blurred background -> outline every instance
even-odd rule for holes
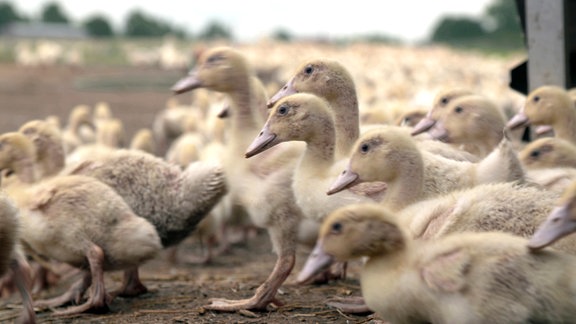
[[[0,132],[12,131],[31,118],[57,117],[64,126],[72,107],[83,104],[91,107],[104,101],[125,124],[128,138],[139,128],[150,126],[155,116],[174,98],[168,89],[194,64],[194,57],[205,48],[218,45],[230,45],[244,51],[272,94],[279,89],[303,59],[321,55],[341,60],[351,70],[359,88],[361,109],[397,111],[399,106],[409,109],[429,104],[438,89],[455,85],[468,86],[507,104],[516,100],[516,94],[508,89],[508,71],[525,57],[524,40],[514,0],[434,1],[408,0],[384,3],[364,0],[343,4],[296,0],[263,2],[214,0],[205,2],[104,0],[99,2],[26,0],[22,1],[0,1]],[[180,103],[189,104],[192,98],[176,97]]]

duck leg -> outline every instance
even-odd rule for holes
[[[13,273],[15,284],[20,293],[22,300],[24,310],[19,320],[20,323],[36,323],[36,318],[34,308],[34,304],[31,296],[29,286],[31,285],[32,279],[30,275],[31,268],[25,260],[13,260],[11,263],[11,269]]]
[[[107,296],[105,291],[103,266],[104,262],[104,251],[98,246],[93,243],[87,254],[88,261],[90,266],[90,273],[88,273],[88,281],[93,282],[88,300],[82,305],[71,307],[63,311],[55,312],[59,315],[64,315],[77,314],[89,311],[100,313],[107,312],[109,309],[107,305]]]
[[[363,297],[337,297],[333,298],[326,303],[328,306],[333,307],[338,309],[344,313],[351,314],[360,314],[373,313],[373,311],[369,309],[365,302]]]
[[[149,291],[140,280],[139,275],[138,268],[132,268],[134,269],[129,269],[124,272],[122,286],[121,288],[111,293],[112,296],[129,297],[133,297],[141,295]]]
[[[231,300],[218,298],[210,299],[211,303],[203,308],[214,310],[231,312],[241,310],[265,310],[270,303],[280,307],[283,303],[276,298],[278,288],[282,285],[289,275],[294,267],[297,242],[296,241],[296,236],[297,227],[300,211],[297,207],[291,208],[283,208],[285,212],[275,213],[274,217],[276,221],[275,226],[268,228],[271,240],[278,255],[274,268],[266,280],[257,289],[255,293],[251,298],[238,300]]]
[[[90,274],[88,271],[84,271],[82,278],[74,283],[65,293],[60,296],[49,299],[36,301],[34,306],[41,308],[51,308],[61,306],[69,302],[73,301],[77,303],[81,301],[83,295],[90,285],[92,279]]]

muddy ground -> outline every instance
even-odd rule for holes
[[[210,297],[243,298],[250,297],[258,286],[267,276],[273,267],[275,259],[267,234],[263,231],[243,245],[235,245],[229,253],[218,256],[208,265],[199,265],[183,263],[169,264],[166,252],[141,268],[141,276],[150,291],[142,296],[130,299],[118,298],[113,301],[108,314],[85,314],[74,316],[55,316],[49,311],[36,313],[40,323],[363,323],[371,321],[369,315],[357,316],[346,315],[325,305],[326,299],[334,296],[359,295],[358,276],[358,264],[350,264],[348,279],[323,285],[300,286],[293,283],[297,272],[301,268],[308,250],[300,248],[295,269],[278,294],[285,305],[275,310],[259,312],[220,313],[202,309]],[[69,112],[73,106],[80,104],[93,105],[100,101],[108,101],[115,116],[123,120],[129,137],[139,128],[150,126],[156,113],[162,109],[170,95],[169,88],[185,71],[162,71],[154,68],[100,67],[73,69],[64,67],[34,68],[21,68],[11,65],[0,65],[0,132],[14,131],[27,120],[55,115],[65,124]],[[19,313],[19,298],[0,300],[0,322],[13,322]],[[193,256],[202,253],[197,239],[189,238],[179,249],[180,257]],[[59,281],[57,285],[41,293],[37,298],[53,296],[66,289],[74,277]],[[120,285],[121,273],[108,273],[107,278],[107,288],[112,290]]]

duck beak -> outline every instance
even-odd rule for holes
[[[296,282],[300,284],[304,284],[308,282],[313,279],[316,275],[329,268],[334,262],[334,257],[328,254],[324,251],[322,246],[323,244],[322,240],[318,240],[313,250],[309,256],[303,268],[299,274],[298,274]]]
[[[268,124],[265,124],[263,128],[257,137],[253,141],[249,146],[245,154],[245,158],[249,158],[262,152],[274,146],[280,142],[275,140],[277,136],[269,130]]]
[[[528,244],[528,248],[535,250],[541,249],[552,244],[559,239],[575,231],[576,231],[576,222],[571,217],[569,210],[567,206],[562,206],[554,208],[545,221],[540,226],[531,238]]]
[[[436,122],[437,121],[427,116],[423,118],[413,127],[411,134],[413,137],[429,130]]]
[[[537,126],[534,131],[538,135],[553,134],[553,127],[549,125],[539,125],[541,126]]]
[[[274,96],[268,100],[267,104],[267,108],[272,108],[276,102],[280,100],[280,99],[289,95],[297,93],[297,92],[293,85],[294,81],[291,78]]]
[[[192,72],[185,77],[181,79],[173,86],[172,85],[171,91],[175,94],[181,94],[198,88],[202,86],[201,82],[198,78],[196,73],[192,71]]]
[[[343,171],[332,185],[328,191],[326,195],[331,195],[339,192],[355,185],[360,182],[358,173],[353,172],[350,168],[349,164],[348,167]]]
[[[516,113],[508,122],[507,121],[506,127],[512,130],[519,128],[523,126],[527,126],[528,125],[530,121],[529,119],[523,111]]]

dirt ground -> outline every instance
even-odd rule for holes
[[[275,260],[267,234],[263,232],[243,245],[234,246],[229,253],[216,257],[211,264],[199,265],[182,263],[170,264],[164,253],[141,268],[141,278],[150,291],[140,297],[128,299],[118,298],[113,301],[108,314],[84,314],[76,316],[54,316],[50,311],[38,312],[37,316],[40,323],[361,323],[370,322],[370,315],[356,316],[346,315],[325,305],[326,298],[335,296],[360,295],[358,283],[358,264],[350,264],[348,279],[323,285],[297,285],[293,282],[306,257],[306,248],[300,249],[295,269],[279,292],[279,297],[286,304],[276,310],[261,312],[220,313],[202,309],[211,297],[221,297],[237,299],[249,297],[270,272]],[[64,123],[72,107],[79,104],[93,105],[100,101],[108,101],[115,116],[123,120],[129,137],[139,128],[150,126],[156,113],[164,107],[167,99],[171,96],[169,88],[185,71],[161,71],[156,69],[97,67],[74,69],[64,67],[34,68],[27,69],[9,65],[0,65],[0,132],[14,131],[27,120],[55,115]],[[19,298],[0,300],[0,322],[13,322],[19,314]],[[197,255],[201,252],[198,240],[192,237],[180,246],[178,254],[182,257]],[[36,297],[54,296],[68,287],[74,278],[69,278]],[[108,273],[107,278],[107,289],[112,290],[120,285],[121,273]]]

